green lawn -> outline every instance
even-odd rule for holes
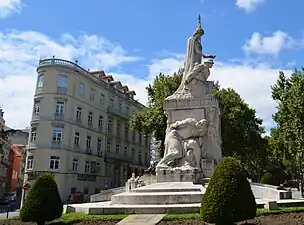
[[[84,221],[97,221],[95,220],[104,221],[119,221],[127,217],[128,215],[123,214],[113,215],[89,215],[81,213],[70,213],[68,214],[63,214],[63,216],[58,220],[56,222],[74,223]],[[258,209],[257,212],[257,216],[273,214],[276,214],[292,212],[304,212],[304,207],[290,207],[286,208],[281,208],[278,210],[274,210]],[[162,219],[168,221],[179,220],[196,219],[200,219],[200,215],[198,214],[168,214]],[[7,220],[15,220],[19,218],[11,218]],[[0,221],[6,221],[7,219],[0,219]]]
[[[286,208],[281,208],[278,210],[271,210],[261,209],[257,209],[257,216],[274,214],[278,214],[292,212],[304,212],[304,207],[290,207]],[[162,219],[167,221],[192,219],[200,219],[200,215],[198,214],[168,214]]]

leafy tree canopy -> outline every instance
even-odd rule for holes
[[[284,165],[293,178],[302,181],[303,168],[304,132],[304,69],[301,71],[294,71],[288,79],[283,72],[280,71],[276,84],[272,86],[272,98],[277,104],[277,112],[272,116],[277,125],[271,132],[270,145],[274,153],[277,157],[282,159]]]

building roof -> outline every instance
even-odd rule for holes
[[[5,126],[4,129],[5,133],[7,131],[20,131],[25,133],[29,133],[30,129],[28,128],[21,129],[17,129],[11,128],[7,126]]]

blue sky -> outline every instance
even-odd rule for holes
[[[302,66],[301,58],[304,45],[303,32],[304,28],[302,10],[304,2],[297,0],[293,0],[280,5],[278,0],[168,0],[130,0],[126,1],[116,0],[62,1],[30,0],[0,0],[0,90],[2,90],[0,101],[5,113],[7,124],[14,127],[28,126],[32,108],[32,98],[36,80],[35,67],[39,59],[53,56],[73,60],[77,59],[83,67],[93,69],[104,69],[106,73],[113,74],[117,80],[121,80],[136,90],[139,101],[146,103],[146,94],[144,88],[159,72],[171,73],[183,64],[187,38],[191,36],[196,26],[197,15],[201,14],[205,34],[202,39],[203,51],[208,54],[217,54],[216,65],[212,72],[211,79],[219,80],[223,87],[231,87],[237,90],[248,103],[257,110],[258,115],[263,119],[267,128],[273,126],[271,115],[276,108],[270,97],[270,85],[274,83],[280,69],[289,74],[291,69]]]

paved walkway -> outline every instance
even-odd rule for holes
[[[131,215],[129,216],[117,223],[117,225],[154,225],[158,223],[158,222],[162,220],[162,218],[167,214],[137,214],[135,215]]]

